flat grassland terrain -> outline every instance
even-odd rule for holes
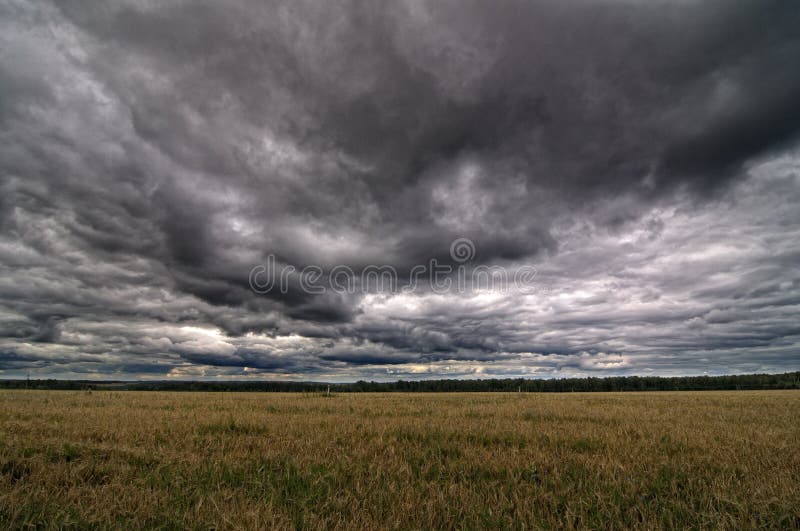
[[[38,527],[119,528],[485,528],[678,528],[800,528],[800,391],[519,394],[276,394],[258,393],[2,391],[0,399],[0,528]]]

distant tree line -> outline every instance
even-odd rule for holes
[[[79,380],[0,380],[0,389],[100,390],[179,391],[328,392],[394,392],[596,392],[629,391],[706,390],[739,390],[800,389],[800,371],[780,374],[764,374],[713,376],[663,377],[651,376],[634,376],[549,379],[493,379],[463,380],[449,379],[387,382],[361,381],[350,383],[294,382],[284,381],[238,381],[218,382],[196,381],[113,381]]]

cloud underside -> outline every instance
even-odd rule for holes
[[[0,9],[0,376],[144,378],[261,378],[339,380],[408,378],[771,372],[800,369],[800,182],[800,69],[800,5],[779,0],[640,2],[634,0],[511,2],[500,6],[486,2],[193,2],[168,6],[128,1],[88,8],[85,3],[8,1]],[[309,294],[293,282],[287,290],[255,294],[248,284],[250,270],[274,255],[279,265],[362,268],[370,264],[392,266],[402,275],[433,258],[451,265],[450,242],[467,237],[476,245],[472,266],[536,267],[535,289],[438,293],[424,286],[412,293]]]

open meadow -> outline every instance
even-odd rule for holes
[[[530,394],[526,393],[382,394],[223,393],[79,391],[2,391],[0,401],[0,528],[119,528],[511,528],[800,528],[800,391],[783,391]]]

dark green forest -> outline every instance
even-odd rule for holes
[[[601,392],[626,391],[713,390],[800,389],[800,371],[780,374],[765,374],[673,377],[635,376],[546,379],[492,379],[462,380],[450,379],[384,382],[364,381],[344,383],[270,381],[235,381],[219,382],[197,381],[103,381],[81,380],[0,380],[0,389],[102,390],[165,391],[312,392],[540,392]]]

